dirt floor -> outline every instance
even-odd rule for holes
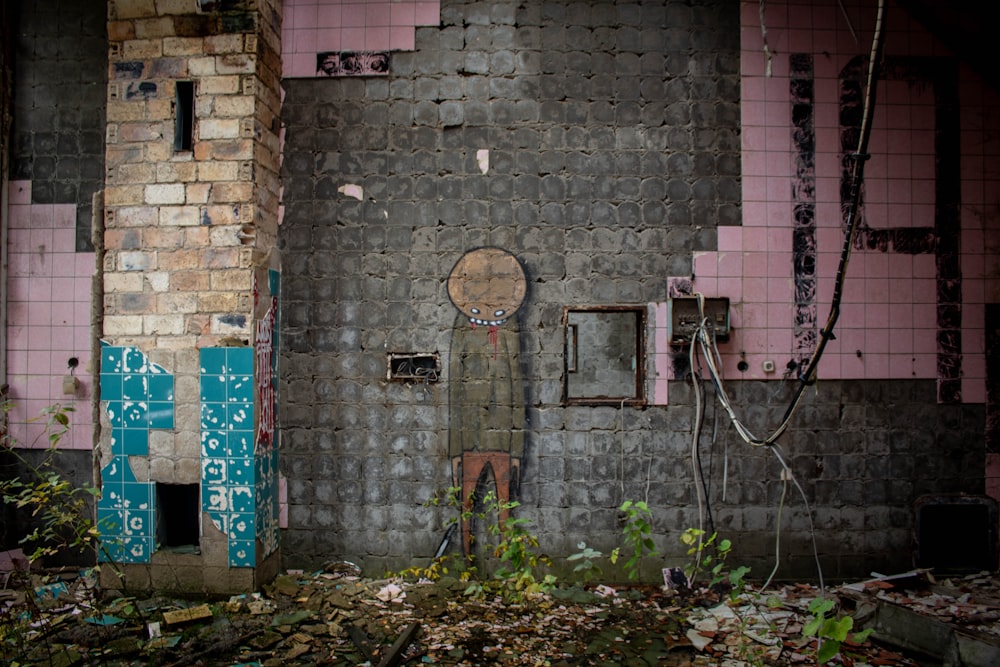
[[[317,573],[286,572],[261,592],[214,601],[125,596],[115,591],[96,591],[92,573],[43,576],[39,573],[7,572],[0,596],[0,662],[13,665],[258,665],[265,667],[296,665],[630,665],[782,665],[817,664],[817,639],[803,635],[811,619],[807,605],[821,593],[815,587],[801,584],[777,587],[761,593],[750,588],[734,601],[724,592],[682,592],[654,586],[567,586],[518,602],[493,594],[471,597],[468,584],[447,577],[433,583],[395,579],[364,579],[348,564],[331,564]],[[862,644],[844,643],[830,664],[879,665],[998,664],[994,651],[1000,639],[1000,602],[996,578],[986,574],[939,580],[925,571],[826,589],[839,614],[857,616],[856,626],[876,626],[876,633]],[[918,615],[902,619],[903,630],[891,627],[886,608]],[[971,649],[956,636],[978,637]]]

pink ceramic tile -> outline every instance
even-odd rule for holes
[[[10,205],[8,209],[9,233],[20,232],[30,228],[30,215],[31,207],[28,205]]]
[[[756,153],[752,155],[744,155],[743,162],[743,173],[742,194],[744,202],[744,224],[755,224],[760,225],[765,224],[764,218],[766,210],[765,206],[756,206],[757,216],[753,215],[753,210],[746,209],[750,202],[767,202],[767,195],[766,181],[763,177],[766,172],[766,160],[764,154]]]
[[[865,306],[865,326],[883,329],[893,325],[891,322],[890,317],[888,304],[871,302]]]
[[[913,327],[913,304],[908,300],[900,302],[893,302],[888,305],[888,314],[889,326],[900,332],[898,338],[907,337],[912,335],[911,331]]]
[[[382,27],[392,25],[391,16],[391,5],[387,2],[376,2],[369,0],[366,6],[365,17],[365,25],[368,27]]]
[[[365,26],[366,16],[366,7],[365,3],[360,3],[354,2],[352,3],[344,3],[342,7],[341,21],[344,27],[361,27]]]
[[[982,379],[963,378],[962,383],[962,403],[986,403],[986,382]]]
[[[932,355],[936,357],[937,351],[936,326],[935,328],[917,329],[913,329],[913,349],[915,354],[919,354]]]
[[[14,205],[27,205],[31,204],[31,180],[17,180],[9,182],[8,193],[8,203]]]
[[[26,395],[28,399],[39,399],[48,400],[52,395],[50,389],[53,376],[46,374],[37,374],[28,376],[24,384]]]
[[[28,351],[46,351],[52,349],[52,327],[42,326],[28,326]]]
[[[851,277],[851,270],[854,265],[850,265],[848,269],[848,276],[844,281],[842,291],[842,300],[845,305],[850,304],[857,304],[865,302],[865,284],[862,279]]]
[[[414,17],[415,25],[437,25],[440,21],[440,4],[439,0],[425,2],[421,1],[414,2]]]
[[[743,275],[748,278],[757,277],[767,277],[767,264],[768,258],[766,252],[760,252],[750,251],[744,253],[743,260],[743,264],[744,270]]]
[[[745,278],[743,282],[743,301],[746,303],[766,303],[768,300],[768,285],[766,279],[747,279]]]
[[[658,302],[653,305],[654,315],[654,325],[657,329],[665,331],[667,327],[667,316],[668,308],[666,302]]]
[[[741,350],[749,354],[765,354],[767,350],[767,331],[763,329],[740,329],[740,336]]]
[[[826,351],[820,359],[817,369],[817,377],[821,380],[831,380],[842,378],[841,362],[841,355]]]
[[[30,248],[30,252],[34,255],[44,255],[51,252],[54,245],[54,232],[52,228],[52,219],[51,215],[36,215],[37,210],[43,207],[33,207],[32,220],[32,228],[29,232],[29,237],[28,241]],[[50,206],[45,208],[52,210]]]
[[[717,242],[718,250],[722,253],[726,251],[739,251],[743,249],[743,228],[738,226],[724,226],[718,228],[717,235]]]
[[[57,204],[52,206],[53,223],[53,227],[70,231],[72,233],[74,232],[77,218],[77,213],[76,206],[71,204]]]
[[[317,30],[313,29],[307,29],[304,28],[295,30],[294,37],[294,42],[293,49],[295,53],[315,53],[317,50]]]
[[[47,301],[33,301],[28,303],[27,322],[28,326],[51,326],[53,314],[51,303]]]
[[[961,316],[962,328],[972,332],[982,334],[986,329],[985,310],[981,302],[977,302],[973,300],[964,299]],[[974,346],[970,349],[985,349],[985,342],[980,341],[981,346]]]
[[[866,354],[889,354],[889,329],[866,328],[864,332],[864,347],[862,348]]]
[[[912,280],[913,300],[914,304],[936,304],[937,298],[937,280],[926,278],[915,278]]]
[[[71,312],[62,316],[72,318],[66,320],[66,323],[79,326],[89,326],[91,309],[89,302],[78,302],[73,304]]]
[[[769,326],[767,315],[767,307],[766,303],[750,303],[744,302],[742,308],[742,323],[741,327],[744,331],[755,330],[760,330],[765,332]]]
[[[396,2],[391,4],[390,13],[390,25],[411,28],[416,25],[415,20],[416,11],[413,2]]]
[[[28,350],[28,372],[33,374],[33,376],[42,376],[47,378],[52,369],[51,362],[51,353],[47,350]]]
[[[789,329],[773,328],[768,331],[768,354],[779,355],[786,358],[791,353],[792,345],[792,334]],[[779,363],[779,359],[774,360],[780,367],[784,367],[784,359]]]
[[[840,328],[861,329],[864,325],[865,305],[861,302],[842,302],[840,312],[840,316],[838,321]]]
[[[867,379],[881,379],[889,377],[889,354],[865,354],[862,359],[865,372],[864,377]]]
[[[743,274],[743,259],[742,252],[735,248],[731,251],[726,251],[718,253],[717,273],[719,277],[741,277]]]
[[[292,24],[296,30],[300,28],[316,26],[318,21],[318,5],[314,4],[297,4],[286,9],[285,14],[291,17]]]
[[[96,272],[96,257],[94,253],[90,252],[78,252],[74,254],[74,262],[75,274],[77,278],[89,279]]]
[[[28,288],[29,300],[33,302],[48,302],[52,300],[53,292],[53,279],[49,277],[36,277],[29,281]]]
[[[920,378],[937,378],[937,354],[925,354],[915,353],[913,356],[914,362],[913,373],[913,377]]]
[[[8,347],[7,354],[7,369],[8,377],[17,376],[27,374],[29,367],[27,344],[26,340],[23,342],[19,342],[17,348]],[[28,330],[26,326],[18,329],[26,334]]]
[[[770,150],[765,153],[766,175],[770,177],[781,177],[777,180],[768,179],[768,192],[774,195],[769,201],[780,201],[787,200],[789,186],[788,179],[791,174],[791,159],[788,151]]]
[[[319,6],[317,16],[316,27],[321,28],[331,28],[335,27],[339,28],[342,24],[342,5],[338,4],[325,4]]]
[[[359,51],[366,49],[366,28],[350,27],[352,28],[344,28],[341,35],[342,43],[342,50]]]
[[[835,281],[840,262],[840,254],[829,252],[818,252],[816,259],[816,269],[817,275],[820,279],[827,280],[832,284]]]
[[[761,128],[752,126],[757,125],[763,125],[763,106],[754,103],[764,100],[764,79],[759,75],[763,73],[763,62],[761,62],[759,72],[754,73],[747,71],[755,69],[759,65],[753,64],[744,68],[744,76],[741,82],[741,98],[745,106],[743,118],[745,122],[752,124],[749,129],[755,130],[755,135],[759,135],[761,143],[758,148],[763,149],[763,133]]]
[[[794,300],[794,290],[793,281],[790,275],[776,277],[769,277],[767,281],[767,298],[768,302],[791,308]]]
[[[49,342],[51,350],[58,351],[74,351],[76,347],[74,336],[75,331],[73,326],[54,326],[50,329],[51,337]]]
[[[739,276],[730,278],[719,278],[719,296],[729,297],[730,303],[738,302],[743,300],[743,279]]]
[[[341,32],[340,28],[321,28],[316,31],[316,50],[320,52],[338,51],[341,50],[340,43]]]
[[[696,277],[693,281],[693,286],[696,291],[708,297],[713,297],[718,295],[718,279],[713,276],[696,276]]]
[[[372,51],[388,50],[390,47],[390,39],[392,31],[392,27],[387,26],[383,27],[367,27],[365,30],[365,49]]]
[[[693,259],[693,271],[695,276],[715,277],[718,273],[718,254],[715,252],[695,252]]]
[[[867,303],[882,307],[889,302],[889,286],[887,281],[883,278],[866,278],[865,281],[864,299]]]
[[[391,50],[408,51],[415,50],[415,29],[411,26],[396,26],[392,28],[390,35],[390,46]]]

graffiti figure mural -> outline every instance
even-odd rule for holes
[[[468,251],[456,263],[449,276],[447,286],[450,299],[459,311],[453,332],[449,366],[450,429],[449,446],[454,486],[461,489],[463,508],[467,517],[476,491],[492,472],[501,508],[510,501],[512,488],[517,489],[525,442],[524,388],[520,364],[520,335],[516,314],[524,301],[527,287],[524,270],[517,258],[506,250],[494,247],[482,247]],[[463,549],[469,554],[471,546],[471,523],[468,517],[462,520]],[[500,510],[500,523],[507,519],[508,511]]]

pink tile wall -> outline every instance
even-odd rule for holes
[[[413,50],[415,46],[415,27],[423,25],[436,25],[440,19],[440,0],[295,0],[285,0],[282,33],[283,74],[287,77],[315,77],[317,67],[316,54],[322,52],[349,51],[374,51]]]
[[[76,205],[47,205],[31,204],[30,182],[19,181],[10,183],[8,207],[8,241],[6,249],[8,265],[7,379],[12,410],[8,413],[10,434],[19,446],[48,447],[44,421],[32,421],[47,407],[57,403],[75,408],[70,417],[71,430],[60,440],[60,447],[68,449],[90,449],[93,444],[90,400],[92,396],[91,363],[91,277],[95,271],[95,254],[75,252]],[[80,361],[75,372],[80,386],[72,396],[63,393],[63,377],[70,374],[68,360],[74,356]]]
[[[773,57],[768,68],[757,2],[742,2],[743,227],[719,228],[717,251],[696,254],[693,289],[706,295],[731,298],[733,334],[729,342],[720,345],[727,378],[777,379],[794,353],[792,335],[793,298],[791,185],[794,175],[791,135],[788,53],[798,51],[814,54],[815,81],[816,209],[818,329],[827,321],[843,239],[840,208],[839,72],[851,58],[869,53],[874,21],[874,2],[845,2],[843,10],[833,1],[768,2],[765,7],[767,45]],[[840,318],[819,367],[819,379],[896,379],[937,377],[936,276],[935,255],[854,250],[849,263]],[[962,397],[965,402],[985,402],[984,303],[1000,300],[1000,211],[996,208],[1000,186],[1000,98],[966,68],[961,69],[962,230]],[[865,220],[871,228],[933,226],[934,214],[934,119],[933,90],[893,80],[880,82],[869,150],[873,157],[865,168]],[[929,56],[947,53],[894,5],[889,6],[886,52],[887,56]],[[744,352],[750,369],[741,374],[735,366]],[[763,361],[774,361],[777,372],[764,373]]]

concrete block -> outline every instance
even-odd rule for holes
[[[240,124],[239,120],[233,119],[204,119],[198,125],[198,138],[202,140],[213,139],[232,139],[240,137]]]
[[[162,40],[158,39],[135,39],[122,42],[122,48],[121,53],[123,58],[129,60],[146,60],[156,58],[162,56]]]
[[[144,202],[151,205],[159,205],[182,204],[185,202],[185,188],[184,184],[176,183],[168,184],[157,184],[145,186],[144,195]]]

